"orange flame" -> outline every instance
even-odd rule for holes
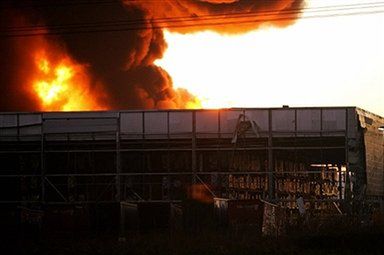
[[[98,87],[92,88],[91,79],[90,79],[85,66],[79,64],[74,61],[66,54],[57,54],[60,57],[55,57],[49,56],[45,47],[44,49],[36,51],[34,58],[35,62],[35,71],[32,83],[32,93],[38,100],[40,104],[40,108],[45,111],[53,111],[51,110],[62,111],[89,110],[102,110],[108,108],[101,100],[102,94]],[[57,53],[57,49],[53,49],[55,53]]]
[[[111,108],[101,101],[104,95],[98,87],[92,88],[91,80],[87,71],[86,66],[77,63],[66,54],[62,54],[56,49],[52,50],[50,45],[43,49],[36,51],[34,58],[35,63],[35,72],[33,76],[32,89],[33,97],[37,98],[39,102],[41,110],[48,111],[68,111],[91,110],[103,110]],[[173,98],[158,103],[157,107],[168,108],[183,108],[192,109],[201,108],[201,102],[198,97],[191,95],[184,89],[175,89]],[[154,104],[144,90],[139,89],[138,94],[149,108],[155,108]],[[49,54],[50,51],[60,53],[56,55]]]
[[[188,190],[189,198],[203,203],[212,203],[213,201],[213,197],[209,192],[207,186],[206,186],[202,184],[194,184],[190,186],[189,185]]]

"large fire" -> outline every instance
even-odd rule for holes
[[[264,1],[232,0],[145,1],[125,0],[111,3],[108,7],[73,5],[61,9],[49,8],[38,8],[19,23],[15,17],[21,16],[11,12],[4,20],[10,20],[3,33],[6,38],[0,46],[8,53],[1,61],[3,68],[0,75],[4,93],[9,95],[0,105],[0,109],[14,110],[18,109],[29,110],[60,111],[114,109],[162,109],[252,107],[280,106],[284,104],[297,106],[312,105],[360,105],[368,109],[381,108],[383,53],[382,23],[384,18],[384,4],[376,0],[321,0],[286,0]],[[75,23],[68,20],[74,13],[79,14]],[[32,17],[41,15],[42,25]]]
[[[373,91],[383,91],[382,71],[377,71],[378,67],[383,67],[383,38],[379,32],[383,26],[384,14],[364,15],[359,12],[383,11],[383,7],[377,8],[370,4],[365,7],[349,5],[364,2],[353,0],[328,1],[309,1],[300,20],[290,26],[281,28],[266,25],[255,30],[240,34],[224,34],[213,31],[205,31],[181,34],[167,29],[164,33],[168,46],[163,58],[154,62],[169,73],[173,79],[175,87],[188,89],[192,94],[198,95],[204,108],[252,107],[279,106],[285,104],[293,106],[324,105],[347,105],[351,104],[369,106],[373,109],[384,109],[380,97],[383,93],[372,93],[368,104],[362,96],[364,86],[368,86]],[[312,18],[321,15],[326,18]],[[340,7],[331,7],[339,4]],[[342,16],[332,17],[336,14]]]
[[[48,54],[46,49],[36,51],[35,56],[35,66],[36,66],[32,84],[31,92],[39,99],[41,108],[42,110],[49,111],[55,110],[60,111],[87,110],[99,110],[106,109],[106,106],[100,102],[100,92],[95,88],[92,90],[90,83],[90,79],[87,74],[86,68],[83,66],[74,62],[69,56],[58,54],[60,56],[58,60],[48,57],[53,54]]]

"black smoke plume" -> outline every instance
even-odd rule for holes
[[[78,62],[87,65],[93,79],[103,85],[106,103],[110,109],[167,108],[185,108],[188,102],[195,100],[194,96],[183,90],[173,89],[171,78],[166,71],[154,64],[155,60],[161,58],[167,46],[163,34],[163,29],[183,33],[211,30],[223,33],[243,33],[267,24],[282,26],[289,25],[300,16],[300,11],[303,6],[303,0],[163,0],[156,1],[138,0],[111,1],[103,0],[36,1],[20,0],[18,1],[5,1],[1,5],[0,49],[1,55],[0,87],[2,94],[0,102],[0,111],[38,110],[38,103],[30,94],[22,90],[23,76],[19,69],[26,69],[34,63],[24,54],[30,44],[38,44],[41,37],[60,45]],[[11,29],[15,27],[20,28],[21,23],[22,30],[16,31]],[[36,30],[43,25],[44,31]]]

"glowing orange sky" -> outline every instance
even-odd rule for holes
[[[167,70],[173,79],[176,87],[185,88],[200,98],[204,108],[231,107],[267,107],[287,104],[291,106],[336,106],[343,105],[358,106],[384,116],[384,13],[378,14],[308,19],[300,19],[292,26],[285,28],[267,27],[238,36],[229,36],[207,31],[190,34],[165,33],[168,48],[162,59],[155,63]],[[331,6],[342,4],[376,2],[372,0],[362,1],[351,0],[333,1],[327,0],[313,1],[308,2],[307,9],[318,6]],[[304,12],[303,18],[312,14]]]

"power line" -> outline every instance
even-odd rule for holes
[[[0,2],[0,6],[2,9],[25,8],[39,9],[44,8],[52,8],[67,7],[85,5],[104,5],[121,4],[123,3],[119,0],[105,0],[80,1],[73,0],[75,1],[70,1],[66,0],[58,1],[56,0],[53,4],[51,0],[49,3],[44,3],[44,1],[38,0],[33,0],[25,1],[27,0],[11,1],[13,0],[8,1],[2,0],[1,4]]]
[[[254,12],[240,12],[225,14],[214,14],[195,16],[170,17],[164,18],[140,19],[136,19],[116,21],[89,22],[87,23],[76,23],[53,25],[49,25],[50,30],[57,29],[78,28],[89,27],[110,26],[133,25],[139,25],[151,23],[160,23],[198,21],[210,20],[226,18],[226,19],[252,17],[264,15],[272,16],[278,14],[280,15],[285,14],[299,14],[306,10],[307,13],[320,12],[343,11],[350,10],[384,7],[384,2],[372,2],[370,3],[366,3],[342,5],[327,6],[307,8],[298,8],[287,10],[274,10]],[[28,31],[43,29],[45,30],[48,27],[45,25],[31,25],[29,26],[5,27],[5,30],[0,31],[1,32]]]
[[[209,26],[221,26],[233,24],[237,24],[258,23],[266,22],[281,21],[292,20],[292,18],[274,18],[276,19],[260,20],[249,20],[233,22],[219,22],[213,23],[191,24],[179,25],[157,26],[153,26],[149,28],[147,27],[134,27],[118,29],[103,29],[97,30],[75,31],[53,32],[42,33],[24,34],[4,35],[0,35],[0,37],[26,37],[46,35],[55,35],[78,34],[90,33],[111,32],[117,32],[130,31],[152,29],[159,29],[180,28],[184,28],[202,26],[200,27]],[[333,17],[348,16],[363,15],[384,13],[384,9],[379,11],[364,12],[352,13],[336,14],[330,15],[321,15],[304,17],[301,19],[318,18],[328,18]]]
[[[259,14],[251,16],[247,13],[234,17],[225,16],[226,21],[223,21],[223,13],[218,17],[202,20],[205,21],[193,19],[187,21],[197,21],[197,23],[192,23],[184,24],[179,22],[187,22],[184,20],[173,20],[173,19],[161,22],[159,21],[152,21],[149,26],[150,19],[146,23],[130,22],[123,25],[132,25],[128,27],[100,28],[100,25],[93,25],[82,27],[81,26],[75,27],[78,30],[60,30],[63,29],[67,29],[69,28],[64,28],[48,31],[41,32],[42,29],[36,29],[28,31],[32,33],[16,33],[12,34],[13,31],[2,31],[2,33],[12,33],[10,34],[0,34],[0,37],[24,37],[46,35],[84,34],[85,33],[116,32],[151,29],[183,28],[193,27],[220,26],[235,24],[245,24],[269,22],[292,20],[295,18],[291,16],[301,14],[301,11],[291,12],[287,12],[281,17],[274,17],[270,13],[271,18],[265,19],[265,14],[261,19]],[[374,10],[375,8],[384,7],[381,5],[371,5],[373,6],[362,8],[352,8],[350,7],[342,9],[338,5],[338,9],[332,9],[328,8],[327,12],[351,10],[360,10],[369,8],[373,10],[355,12],[335,13],[319,15],[318,13],[324,12],[324,10],[320,11],[312,11],[315,15],[302,17],[301,19],[316,18],[325,18],[343,16],[366,15],[371,14],[384,13],[384,9]],[[96,28],[94,29],[89,29],[85,30],[82,28]],[[137,26],[142,25],[144,26]]]

